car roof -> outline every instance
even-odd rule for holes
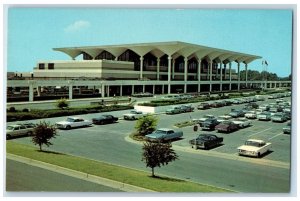
[[[156,129],[158,130],[165,131],[169,131],[174,129],[166,128],[158,128],[160,129]]]
[[[264,143],[265,141],[257,139],[249,139],[246,141],[251,141],[260,143]]]

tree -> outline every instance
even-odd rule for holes
[[[32,141],[35,145],[39,145],[40,151],[42,151],[42,145],[44,144],[49,147],[49,146],[53,144],[50,141],[51,139],[56,137],[57,133],[56,129],[54,125],[50,125],[50,123],[46,123],[45,121],[43,122],[41,122],[34,128],[33,133]]]
[[[156,116],[150,115],[146,115],[137,120],[135,127],[137,131],[138,135],[140,135],[145,136],[145,135],[150,133],[154,131],[155,130],[157,125],[158,119]]]
[[[178,157],[178,156],[172,148],[171,142],[167,143],[157,142],[152,142],[146,141],[148,142],[145,142],[142,149],[143,149],[142,160],[146,163],[146,167],[150,167],[152,170],[152,177],[155,177],[154,170],[155,167],[161,167],[161,165],[168,165],[169,162],[175,161]]]
[[[68,101],[66,100],[68,99],[62,98],[61,99],[56,101],[56,107],[60,108],[61,109],[67,108],[69,105]]]

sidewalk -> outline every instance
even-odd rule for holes
[[[151,190],[136,186],[104,178],[82,172],[77,171],[54,165],[47,163],[31,159],[7,153],[6,158],[12,160],[20,162],[37,167],[39,167],[45,169],[62,174],[80,179],[91,182],[107,186],[113,188],[121,190],[127,192],[156,192]]]

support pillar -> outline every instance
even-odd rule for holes
[[[69,100],[72,100],[73,98],[73,85],[69,85]]]
[[[237,65],[238,69],[238,91],[240,91],[240,64],[238,61],[238,67]]]
[[[212,67],[213,61],[210,61],[209,66],[209,74],[210,86],[210,90],[209,90],[211,93],[212,89]]]
[[[107,87],[107,97],[110,97],[110,88],[108,84]]]
[[[145,85],[141,85],[143,86],[142,91],[144,94],[145,92]]]
[[[160,58],[157,58],[157,80],[159,80],[160,74],[159,76],[160,72]]]
[[[223,78],[222,65],[222,61],[220,61],[220,91],[222,91],[222,86]]]
[[[231,84],[232,80],[232,76],[231,65],[232,65],[230,61],[229,64],[229,82],[230,80],[229,85],[229,89],[231,92],[232,82]]]
[[[29,101],[32,102],[34,101],[34,94],[33,90],[34,88],[33,89],[33,84],[30,83],[29,88]]]
[[[185,81],[184,86],[184,93],[187,93],[187,77],[188,71],[187,73],[188,69],[188,59],[186,56],[184,59],[184,83]]]
[[[38,86],[37,89],[37,96],[39,96],[40,98],[41,94],[41,86]]]
[[[200,82],[201,80],[201,59],[198,59],[198,72],[197,70],[198,74],[197,73],[198,81],[198,94],[200,92],[201,88]]]
[[[248,88],[248,69],[247,71],[248,66],[246,62],[245,67],[245,76],[246,88]]]
[[[168,56],[168,94],[172,93],[171,92],[171,86],[170,88],[171,84],[171,67],[172,57],[170,56]]]
[[[134,94],[134,85],[132,85],[131,95],[132,94]]]
[[[162,94],[164,94],[164,85],[162,85]]]
[[[154,96],[155,92],[155,87],[157,86],[153,85],[152,84],[153,88],[153,93],[152,93]]]
[[[102,98],[105,97],[105,85],[103,83],[101,86],[101,96]]]
[[[120,87],[120,96],[123,96],[123,88],[122,90],[123,86],[121,84]]]
[[[172,64],[172,80],[174,80],[175,76],[175,59],[173,59]]]
[[[142,55],[140,58],[140,79],[144,78],[143,77],[143,61],[144,59]]]

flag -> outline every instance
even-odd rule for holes
[[[265,63],[268,67],[268,64],[266,60],[265,59]]]

